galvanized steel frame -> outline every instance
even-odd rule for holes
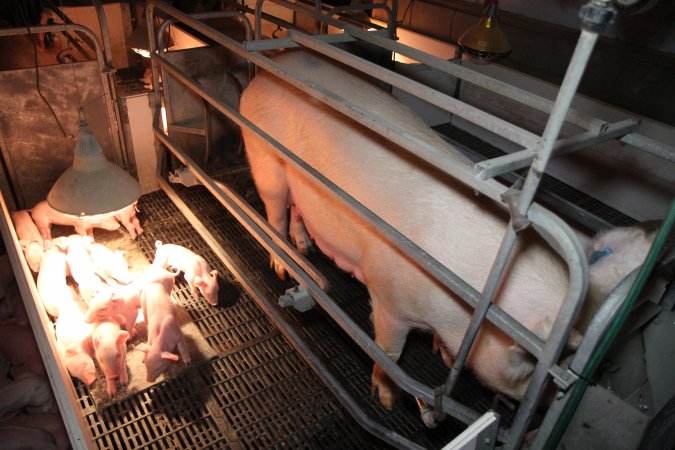
[[[233,52],[372,129],[506,208],[503,199],[510,199],[511,225],[507,230],[483,294],[477,291],[331,182],[236,111],[204,90],[157,51],[152,51],[157,103],[159,108],[158,69],[176,78],[239,126],[248,128],[275,147],[280,157],[300,171],[318,181],[321,188],[354,211],[364,221],[378,230],[394,245],[475,309],[474,317],[449,382],[451,387],[479,327],[485,317],[536,357],[538,362],[526,393],[510,431],[500,430],[499,438],[511,449],[518,446],[542,394],[549,376],[560,376],[565,372],[556,365],[586,291],[588,270],[581,244],[570,228],[559,218],[532,201],[549,158],[554,152],[571,151],[607,139],[615,139],[633,131],[637,123],[631,121],[609,124],[568,109],[597,38],[597,33],[583,30],[557,99],[552,102],[372,33],[282,0],[271,0],[343,30],[353,38],[360,39],[402,54],[550,114],[544,134],[540,137],[441,93],[326,44],[327,37],[314,37],[297,30],[289,30],[287,38],[264,42],[264,47],[305,46],[389,83],[523,145],[527,149],[507,164],[509,168],[533,162],[522,190],[514,191],[491,179],[479,179],[474,174],[475,168],[451,160],[436,149],[405,134],[394,124],[386,122],[332,92],[312,83],[259,53],[260,44],[256,41],[242,44],[197,21],[191,16],[161,2],[150,0],[147,10],[150,25],[155,8],[188,25]],[[567,263],[570,274],[570,286],[546,343],[491,302],[516,239],[516,233],[523,223],[530,223],[560,254]],[[434,391],[408,376],[330,299],[316,282],[299,267],[297,255],[288,256],[274,248],[273,254],[281,259],[299,283],[304,286],[322,307],[399,386],[429,404],[435,404]],[[182,161],[220,202],[232,211],[231,193],[226,193],[171,142],[158,125],[157,115],[154,128],[157,139]],[[478,418],[478,414],[444,395],[440,403],[444,412],[468,424]],[[556,140],[565,118],[578,125],[585,124],[589,132],[563,140]],[[255,237],[263,228],[238,215]],[[263,14],[260,0],[256,6],[256,30],[259,30]],[[151,48],[158,49],[151,30]],[[496,164],[492,174],[498,174],[502,164]],[[273,239],[278,245],[280,237],[272,230]],[[265,247],[271,251],[273,246],[268,243]]]

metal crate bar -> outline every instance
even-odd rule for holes
[[[578,150],[609,140],[619,138],[626,135],[636,129],[639,123],[632,119],[628,119],[622,121],[610,124],[602,134],[598,134],[594,131],[588,131],[571,137],[558,140],[553,147],[553,155],[558,156]],[[531,164],[534,157],[534,152],[531,148],[499,157],[490,159],[476,163],[474,167],[474,172],[478,178],[482,180],[502,175],[509,172],[527,167]]]
[[[247,119],[203,90],[200,86],[193,82],[174,65],[161,56],[153,54],[152,59],[162,63],[164,70],[174,76],[201,96],[241,127],[246,127],[257,133],[260,137],[266,140],[280,152],[281,157],[303,173],[319,181],[319,186],[327,193],[354,211],[364,221],[378,230],[396,247],[416,262],[425,270],[458,295],[471,306],[477,305],[481,295],[471,286],[465,282],[376,215],[359,203],[333,183],[265,133]],[[540,355],[543,344],[541,339],[502,310],[496,305],[491,305],[487,318],[500,329],[523,345],[523,347],[536,356]],[[286,261],[282,254],[277,254],[282,260]],[[211,182],[201,182],[208,187]],[[472,182],[477,182],[471,177]],[[193,168],[188,165],[189,170]]]
[[[288,35],[290,39],[318,52],[367,74],[378,78],[387,83],[404,90],[434,105],[460,116],[465,119],[483,127],[494,133],[505,137],[512,141],[529,148],[536,146],[539,139],[537,135],[514,125],[445,94],[391,71],[383,70],[380,66],[353,55],[345,51],[328,45],[304,33],[289,29]]]
[[[158,169],[157,180],[160,187],[170,198],[200,235],[209,245],[218,257],[246,291],[253,298],[263,311],[279,325],[279,329],[300,352],[324,383],[338,390],[337,398],[342,404],[361,425],[372,434],[398,448],[409,448],[420,449],[416,444],[387,429],[366,415],[340,385],[321,361],[309,348],[280,314],[272,308],[267,298],[245,274],[246,273],[228,254],[218,241],[201,222],[162,176]],[[159,129],[155,129],[155,133],[161,133]]]
[[[619,140],[622,142],[634,146],[654,155],[658,156],[671,162],[675,162],[675,147],[665,145],[662,143],[648,137],[634,133],[630,133]]]
[[[365,30],[338,20],[297,6],[285,0],[268,0],[274,3],[286,6],[294,11],[304,13],[335,27],[341,29],[359,39],[400,54],[468,82],[484,88],[543,112],[550,113],[553,107],[554,102],[545,98],[453,63],[392,40],[378,36],[370,35]],[[586,129],[600,130],[607,122],[578,111],[570,109],[567,119],[572,123]]]
[[[544,230],[543,235],[568,263],[571,280],[567,295],[552,330],[550,339],[544,344],[544,355],[538,355],[539,361],[513,428],[512,443],[521,439],[525,428],[541,395],[549,371],[559,356],[586,287],[587,268],[579,242],[564,222],[542,209],[530,208],[533,196],[552,150],[557,135],[598,34],[583,32],[544,133],[544,140],[537,145],[540,159],[536,160],[527,177],[524,188],[517,200],[514,219],[525,215]],[[374,127],[379,133],[395,142],[400,143],[407,149],[422,150],[422,157],[435,150],[407,136],[391,124],[382,123],[365,111],[347,102],[331,92],[286,71],[279,65],[261,55],[251,54],[246,57],[269,71],[349,116]],[[491,296],[498,283],[515,238],[515,232],[510,229],[505,237],[500,253],[493,267],[484,298],[474,314],[474,322],[480,324],[492,307]],[[413,251],[411,256],[417,262],[421,256],[424,267],[440,265],[376,216],[342,192],[337,193],[338,201],[346,202],[360,214],[377,223],[378,229],[391,229],[387,234],[395,237],[393,242],[399,249],[399,242],[404,243]],[[283,158],[298,168],[314,177],[330,188],[336,188],[330,182],[241,116],[232,114],[231,108],[226,108],[223,112],[241,126],[247,126],[277,148]],[[344,329],[359,338],[364,334],[359,328],[353,329],[349,319],[341,310],[334,308],[322,292],[318,292],[319,302]],[[366,352],[380,362],[385,370],[397,383],[398,367],[391,361],[382,362],[377,349],[368,348],[367,341],[356,340]],[[446,157],[439,161],[444,165],[450,165],[449,173],[458,172],[465,178],[467,169]],[[237,51],[237,47],[232,40],[213,32],[215,40]],[[171,68],[166,60],[155,53],[152,61],[163,63],[174,76],[178,73],[175,67]],[[473,339],[468,337],[463,344],[470,346]],[[450,271],[445,269],[445,273],[457,277]],[[303,81],[311,84],[308,88],[303,85]],[[428,401],[428,396],[420,396],[424,401]],[[207,36],[210,30],[204,26]],[[169,12],[169,7],[162,7]],[[472,179],[467,184],[474,184]]]

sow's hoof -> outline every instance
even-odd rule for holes
[[[375,364],[372,376],[372,395],[375,396],[379,395],[379,399],[380,403],[386,410],[391,411],[394,405],[398,390],[398,389],[389,379],[379,365]]]

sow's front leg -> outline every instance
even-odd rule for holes
[[[387,304],[379,299],[380,297],[371,290],[370,291],[373,312],[372,318],[375,334],[375,341],[380,348],[396,363],[400,357],[410,328],[408,324],[404,323],[397,315],[393,314]],[[382,406],[386,409],[390,411],[393,407],[398,388],[386,374],[379,364],[375,363],[373,368],[372,377],[372,395],[379,395],[379,400]]]

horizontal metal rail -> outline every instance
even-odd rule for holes
[[[619,140],[622,142],[634,146],[659,157],[669,161],[675,163],[675,147],[666,145],[651,138],[635,133],[630,133]]]
[[[158,184],[212,249],[217,256],[246,291],[269,317],[297,350],[322,381],[337,393],[336,397],[362,427],[378,438],[398,448],[405,449],[423,449],[420,446],[385,427],[368,416],[325,365],[272,304],[269,298],[262,293],[255,283],[248,279],[244,271],[220,244],[173,189],[164,179],[159,172],[157,176]]]
[[[288,48],[296,48],[302,46],[289,38],[280,38],[278,39],[269,39],[245,42],[243,44],[243,48],[249,52]],[[340,33],[338,34],[332,34],[316,36],[321,41],[330,44],[352,42],[357,41],[357,39],[347,34]],[[381,32],[381,30],[369,31],[373,33]]]
[[[161,64],[163,69],[201,96],[240,127],[246,127],[268,142],[279,151],[282,158],[298,170],[316,180],[325,192],[352,210],[369,225],[377,229],[394,245],[407,256],[414,260],[421,267],[462,298],[465,302],[474,307],[478,304],[480,297],[478,291],[460,278],[376,215],[359,203],[333,183],[248,120],[230,107],[209,94],[185,75],[173,64],[161,56],[153,54],[152,58]],[[526,349],[536,356],[540,355],[543,344],[541,339],[506,313],[496,305],[492,305],[487,316],[497,327],[516,340]]]
[[[554,102],[550,100],[488,76],[466,68],[392,40],[378,36],[368,35],[367,31],[357,27],[327,16],[318,14],[310,10],[304,9],[286,0],[268,0],[274,3],[285,6],[295,11],[304,13],[335,27],[343,30],[353,36],[364,41],[405,56],[470,83],[486,89],[548,114],[552,111]],[[585,129],[594,129],[599,130],[605,125],[605,121],[575,110],[570,109],[567,117],[570,122]]]
[[[294,260],[287,257],[272,245],[268,237],[263,233],[259,233],[263,239],[261,243],[268,251],[284,259],[284,265],[298,282],[302,285],[342,329],[346,331],[373,360],[378,362],[389,376],[400,386],[413,395],[428,401],[433,399],[433,390],[401,371],[397,364],[390,359],[382,349],[352,320]],[[201,181],[228,210],[250,230],[256,228],[247,217],[235,208],[230,210],[231,204],[230,200],[217,184],[176,147],[159,126],[159,114],[156,112],[153,123],[154,134],[173,154],[182,159],[183,164]],[[468,424],[480,416],[474,411],[448,398],[446,404],[448,414]]]
[[[526,179],[524,192],[516,201],[516,212],[532,221],[542,236],[558,251],[568,264],[571,279],[569,288],[552,329],[550,339],[544,343],[510,316],[499,317],[495,312],[500,310],[491,302],[490,286],[476,318],[497,316],[496,325],[538,358],[532,382],[517,416],[511,442],[519,440],[543,391],[544,383],[566,341],[586,288],[587,280],[587,269],[581,245],[567,225],[551,213],[531,203],[543,169],[554,147],[556,138],[580,76],[579,71],[571,71],[574,82],[563,84],[542,139],[537,138],[528,144],[542,153],[542,158]],[[484,193],[501,205],[501,194],[505,194],[505,187],[491,180],[479,182],[473,178],[468,165],[405,132],[394,124],[382,120],[355,104],[310,80],[257,53],[244,53],[243,46],[204,25],[190,22],[192,27],[282,79],[377,132],[470,186]],[[276,148],[278,155],[294,168],[318,181],[321,188],[339,202],[345,205],[367,223],[383,233],[384,237],[426,271],[476,308],[480,294],[449,270],[384,221],[340,189],[329,180],[241,115],[226,107],[186,77],[166,59],[155,53],[152,60],[199,94],[241,127],[246,127]],[[308,291],[342,328],[351,335],[362,349],[378,362],[389,376],[407,391],[426,402],[430,400],[428,389],[421,389],[418,382],[412,382],[343,311],[323,292],[314,292],[310,283]],[[358,69],[392,84],[415,84],[409,80],[401,80],[394,74],[329,46],[303,33],[289,31],[289,37],[295,41],[350,65],[358,64]],[[491,288],[495,291],[516,235],[508,230],[491,275]],[[444,95],[421,85],[418,96],[428,95],[433,101]],[[457,418],[457,404],[450,408],[446,402],[452,402],[449,397],[443,396],[442,409]],[[589,52],[594,40],[580,39],[581,54]],[[168,6],[161,6],[162,10],[171,14],[188,17]]]
[[[556,142],[553,148],[553,155],[558,156],[582,149],[605,141],[622,137],[636,129],[639,123],[631,118],[623,121],[610,124],[603,133],[599,134],[595,131],[589,131],[566,138],[561,139]],[[526,149],[517,152],[483,161],[476,163],[474,167],[474,172],[479,179],[486,179],[495,177],[503,174],[509,172],[527,167],[532,163],[535,154],[532,149]]]

